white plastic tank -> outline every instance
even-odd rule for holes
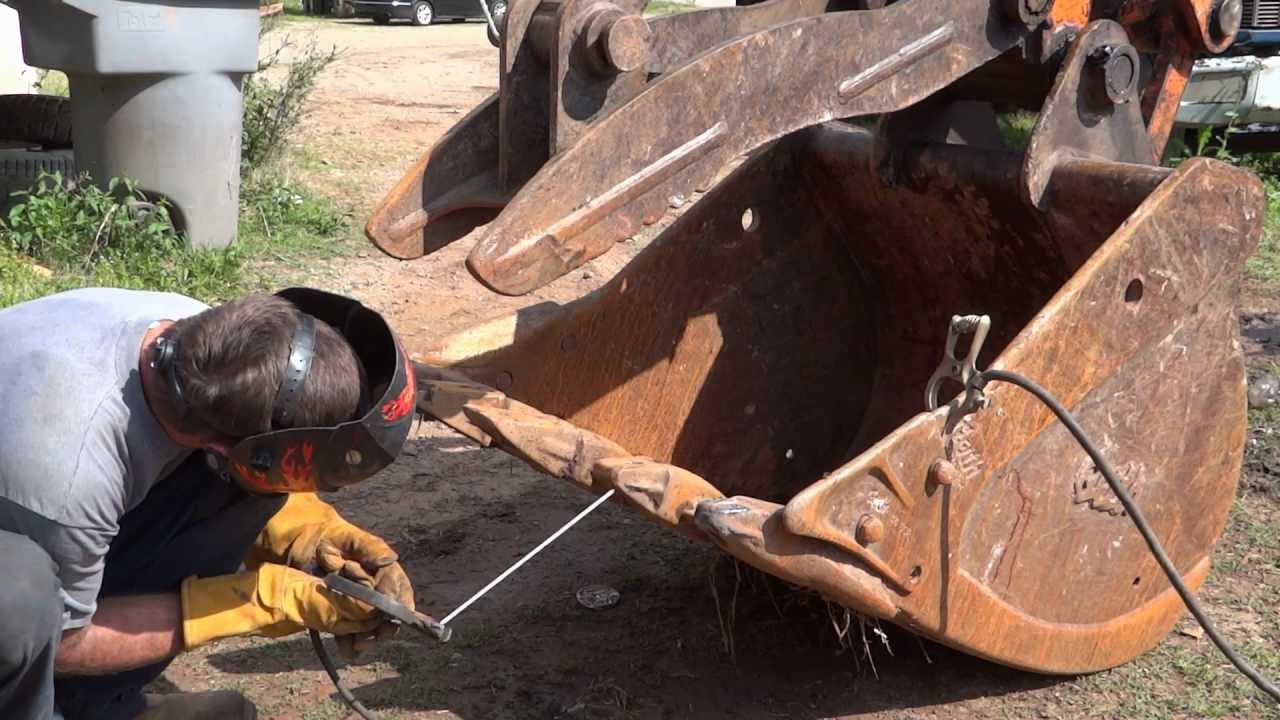
[[[144,191],[171,202],[175,221],[197,247],[225,247],[234,240],[237,225],[244,75],[256,70],[259,19],[256,0],[170,0],[166,2],[132,2],[120,0],[6,0],[19,11],[24,59],[28,65],[61,70],[68,75],[72,105],[73,140],[77,166],[104,186],[112,177],[126,176],[137,180]]]

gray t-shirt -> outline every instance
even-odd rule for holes
[[[183,318],[203,311],[207,305],[177,294],[94,288],[65,292],[0,310],[0,529],[30,537],[48,552],[58,567],[64,605],[64,629],[84,626],[95,612],[106,553],[122,515],[139,504],[153,486],[190,453],[169,439],[147,407],[138,372],[140,346],[149,326],[158,320]]]

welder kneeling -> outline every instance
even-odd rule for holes
[[[84,289],[49,296],[0,311],[0,596],[0,718],[254,718],[253,704],[234,692],[150,696],[142,690],[180,652],[220,638],[254,635],[279,638],[309,628],[333,633],[349,655],[395,631],[368,606],[328,591],[316,575],[337,570],[413,607],[412,586],[387,542],[350,524],[315,494],[363,481],[395,459],[413,420],[414,382],[403,351],[382,317],[347,298],[301,287],[272,295],[252,295],[212,308],[180,295],[108,289]]]

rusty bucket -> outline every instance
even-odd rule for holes
[[[1175,169],[1093,160],[1068,160],[1055,168],[1048,210],[1035,210],[1019,195],[1022,156],[953,145],[916,145],[890,174],[877,170],[871,133],[839,123],[817,126],[782,139],[749,159],[683,215],[605,287],[550,313],[518,316],[504,340],[481,328],[444,341],[418,370],[425,388],[421,408],[483,442],[496,444],[544,470],[600,493],[612,487],[641,514],[841,604],[999,663],[1046,673],[1076,673],[1116,666],[1147,650],[1172,628],[1184,608],[1089,459],[1043,406],[1015,386],[991,386],[986,408],[948,426],[949,406],[927,410],[924,389],[942,356],[950,319],[956,314],[985,313],[992,324],[977,365],[1015,370],[1043,384],[1071,408],[1117,467],[1189,585],[1199,586],[1209,570],[1211,549],[1224,528],[1238,479],[1246,427],[1243,365],[1235,315],[1243,263],[1260,233],[1262,190],[1252,174],[1201,158]]]

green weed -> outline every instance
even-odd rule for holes
[[[243,179],[241,191],[241,215],[239,228],[242,241],[277,254],[285,252],[331,255],[335,245],[334,240],[340,238],[349,227],[349,213],[326,198],[316,195],[292,180],[278,167],[253,172]]]
[[[255,171],[244,180],[241,197],[240,240],[223,250],[194,250],[173,227],[165,204],[151,204],[131,181],[115,179],[105,191],[82,178],[70,184],[57,176],[45,176],[29,191],[16,194],[18,201],[0,227],[0,307],[74,287],[107,286],[179,292],[212,304],[251,289],[278,285],[285,268],[296,267],[302,259],[336,255],[349,226],[348,213],[288,180],[279,169]]]
[[[658,16],[686,12],[698,9],[693,3],[680,2],[675,0],[655,0],[647,5],[644,12],[645,16]]]
[[[244,254],[238,247],[218,251],[194,250],[174,229],[165,203],[152,203],[128,180],[116,179],[104,190],[82,178],[68,184],[60,175],[43,176],[30,191],[15,193],[18,202],[0,223],[0,250],[7,265],[21,268],[12,280],[0,284],[0,305],[11,304],[65,288],[93,285],[181,292],[209,302],[227,297],[236,291]]]
[[[286,37],[273,52],[265,53],[258,72],[245,80],[245,109],[242,142],[242,185],[238,241],[225,250],[195,250],[173,227],[167,205],[151,202],[129,180],[113,179],[104,191],[83,177],[69,183],[56,176],[43,177],[30,191],[13,194],[14,205],[0,222],[0,307],[73,287],[96,285],[180,292],[213,303],[253,288],[272,286],[301,258],[335,255],[349,226],[348,213],[290,180],[275,160],[282,157],[319,74],[339,56],[336,49],[321,52],[313,45],[294,48]],[[43,91],[56,92],[61,73],[45,72],[40,79]],[[282,54],[292,48],[288,66],[268,79],[264,73],[282,62]]]
[[[997,117],[997,123],[1002,137],[1009,148],[1015,150],[1023,150],[1027,148],[1038,117],[1035,113],[1022,111],[1011,113],[1002,114]]]
[[[271,19],[283,22],[315,22],[324,20],[333,17],[332,15],[318,14],[309,14],[304,11],[301,0],[284,0],[284,6],[283,13]]]
[[[242,172],[252,171],[281,156],[288,142],[289,136],[305,113],[307,99],[314,89],[318,76],[341,55],[336,47],[321,51],[313,41],[298,49],[286,35],[273,51],[263,54],[259,62],[258,71],[244,80],[244,111],[241,152]],[[266,72],[283,63],[282,56],[291,49],[295,50],[281,79],[270,80]],[[269,31],[271,25],[263,24]]]
[[[65,73],[57,70],[41,69],[35,85],[36,90],[42,94],[69,97],[69,81]]]
[[[245,279],[246,286],[265,288],[308,279],[307,261],[333,257],[348,249],[347,237],[350,229],[350,213],[328,199],[311,192],[291,178],[278,166],[252,171],[242,182],[238,243],[249,256],[250,276]]]
[[[1267,203],[1262,236],[1255,254],[1247,261],[1247,277],[1251,280],[1272,289],[1280,287],[1280,212],[1280,180],[1274,177],[1264,177],[1264,183],[1267,199]]]

